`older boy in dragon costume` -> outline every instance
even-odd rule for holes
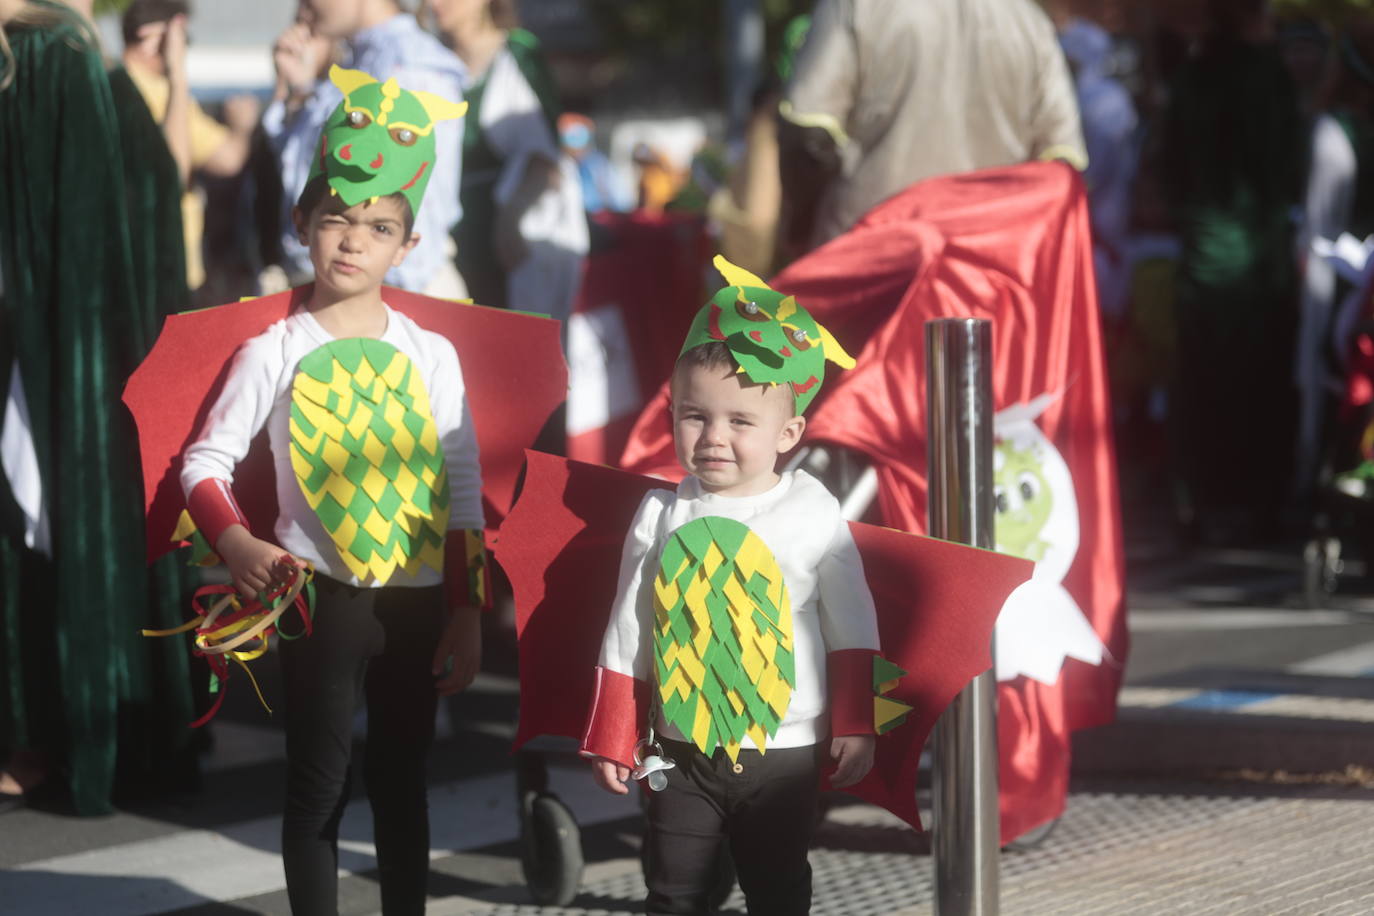
[[[383,907],[386,914],[423,913],[428,869],[428,832],[424,763],[432,736],[437,697],[466,687],[479,665],[478,595],[470,587],[469,565],[480,561],[483,514],[477,445],[458,357],[450,340],[421,326],[383,300],[382,280],[420,241],[412,228],[435,163],[435,124],[461,116],[466,106],[335,66],[330,78],[345,96],[322,130],[311,176],[294,212],[296,229],[313,262],[317,281],[302,304],[241,347],[197,440],[186,449],[180,476],[191,517],[227,566],[243,596],[279,590],[297,566],[313,567],[316,599],[307,637],[281,641],[288,764],[283,856],[292,910],[297,913],[336,913],[338,823],[347,799],[353,715],[360,694],[371,713],[364,776],[374,817]],[[236,466],[264,427],[271,446],[278,513],[271,542],[255,536],[230,491]]]

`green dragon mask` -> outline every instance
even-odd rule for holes
[[[329,77],[345,97],[327,120],[321,134],[319,152],[313,161],[309,180],[324,174],[332,191],[349,206],[398,192],[404,195],[416,215],[435,164],[435,125],[441,121],[461,117],[467,109],[467,103],[454,103],[427,92],[402,90],[393,78],[383,83],[363,71],[345,69],[336,65],[331,67]]]
[[[717,255],[713,263],[728,283],[696,314],[679,355],[700,344],[718,341],[725,342],[740,369],[753,383],[791,384],[795,395],[797,415],[803,414],[821,388],[827,359],[846,369],[854,367],[855,361],[839,344],[792,296],[786,296],[768,287],[760,278]]]

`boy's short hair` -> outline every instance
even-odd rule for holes
[[[726,368],[738,371],[739,365],[725,342],[721,341],[711,341],[687,349],[678,358],[676,367],[690,369],[698,368],[707,369]],[[788,399],[790,415],[796,416],[796,395],[790,383],[783,383],[780,387],[784,388]],[[746,375],[744,381],[751,382]]]
[[[148,24],[168,22],[178,15],[189,16],[189,3],[185,0],[133,0],[126,9],[121,19],[121,28],[124,44],[128,46],[137,43],[139,30]]]
[[[329,196],[329,188],[327,176],[319,175],[307,183],[298,198],[297,205],[307,222],[314,212]],[[409,200],[400,191],[384,196],[398,202],[402,208],[403,235],[406,240],[410,238],[414,224],[414,215]]]

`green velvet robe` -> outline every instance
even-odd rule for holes
[[[149,573],[145,560],[140,479],[132,420],[118,398],[125,379],[151,344],[161,312],[185,300],[184,279],[169,274],[165,262],[182,264],[181,227],[155,217],[161,206],[145,196],[167,194],[174,208],[179,189],[142,172],[156,157],[128,163],[145,177],[126,185],[124,151],[149,150],[151,117],[121,119],[101,59],[71,19],[48,29],[12,28],[9,35],[16,66],[14,82],[0,94],[0,271],[4,284],[0,374],[7,381],[16,359],[23,379],[54,542],[51,560],[25,548],[12,495],[0,477],[0,748],[38,747],[53,756],[79,814],[108,812],[118,767],[129,777],[164,779],[167,764],[187,752],[192,711],[184,642],[144,639],[139,629],[172,625],[183,617],[182,573],[166,561]],[[143,200],[131,217],[130,199]]]

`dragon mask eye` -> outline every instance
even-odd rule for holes
[[[761,322],[767,322],[771,320],[771,316],[767,314],[755,303],[751,301],[745,302],[736,300],[736,310],[740,317],[750,321]]]
[[[371,122],[371,118],[367,113],[360,110],[354,110],[347,113],[347,122],[349,126],[355,129],[361,129],[367,127]]]
[[[419,136],[412,130],[408,128],[394,128],[389,131],[390,136],[394,142],[404,147],[414,146]]]
[[[801,328],[791,328],[786,331],[787,337],[795,348],[803,351],[810,348],[812,344],[806,331]]]

